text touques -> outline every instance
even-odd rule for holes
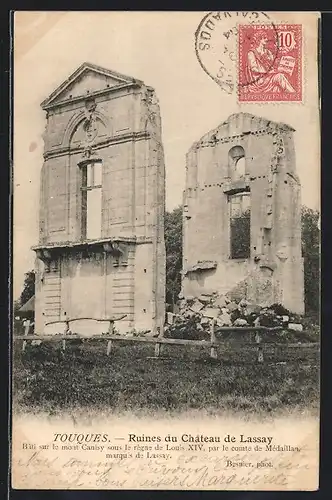
[[[222,436],[212,436],[201,434],[184,434],[177,436],[167,434],[163,437],[159,435],[149,435],[129,433],[127,436],[127,442],[138,443],[142,442],[151,443],[169,442],[198,443],[219,443],[223,442],[230,443],[264,443],[270,445],[273,440],[273,436],[256,436],[241,434],[236,436],[229,434]],[[80,444],[87,443],[98,443],[113,442],[119,438],[125,440],[124,436],[112,436],[107,433],[54,433],[54,442],[67,442]]]

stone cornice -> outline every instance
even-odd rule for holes
[[[110,87],[105,87],[107,88],[101,90],[95,91],[85,95],[74,97],[58,102],[43,105],[42,108],[43,110],[48,111],[52,109],[57,109],[65,107],[74,103],[78,103],[86,100],[87,98],[96,97],[103,95],[107,95],[112,93],[116,93],[124,89],[129,89],[140,88],[141,84],[135,82],[131,83],[125,83]]]
[[[277,131],[271,128],[266,128],[253,131],[249,131],[244,133],[231,135],[217,138],[215,134],[211,134],[210,138],[206,140],[201,140],[193,144],[189,150],[190,151],[195,150],[206,147],[213,147],[220,143],[224,144],[227,143],[234,143],[246,139],[247,136],[264,136],[268,135],[273,136],[288,133],[293,131],[291,130],[281,129],[277,130]]]
[[[141,131],[139,132],[130,132],[110,137],[104,140],[92,145],[92,150],[96,151],[105,147],[111,144],[117,144],[129,141],[136,140],[141,140],[148,139],[152,136],[149,132],[145,131]],[[67,146],[57,148],[44,152],[43,156],[45,160],[55,157],[57,157],[75,153],[83,153],[85,147],[81,146],[73,148]]]
[[[206,147],[213,147],[220,143],[231,143],[243,140],[248,136],[254,136],[269,135],[273,136],[283,134],[291,133],[295,131],[295,129],[289,125],[279,122],[274,122],[264,118],[247,113],[240,112],[229,116],[227,120],[205,134],[191,146],[187,154],[198,149]],[[245,125],[237,123],[237,120],[249,120],[250,122]]]
[[[138,244],[151,243],[153,239],[142,236],[138,237],[134,235],[128,236],[111,236],[99,239],[93,240],[71,241],[61,241],[54,243],[39,244],[30,248],[37,253],[42,252],[50,252],[71,250],[90,249],[97,247],[102,247],[103,249],[105,245],[114,245],[115,243],[130,244]]]

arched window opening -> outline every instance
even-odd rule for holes
[[[229,154],[229,165],[230,177],[234,180],[242,179],[245,175],[246,169],[245,152],[243,146],[235,146],[230,149]]]
[[[88,240],[101,238],[102,220],[102,161],[92,161],[89,163],[85,163],[81,168],[82,181],[81,188],[82,210],[82,239],[87,239]]]
[[[230,210],[230,259],[246,259],[250,258],[250,228],[251,202],[250,193],[242,192],[229,196]]]
[[[244,156],[240,158],[239,158],[235,166],[235,173],[237,178],[243,178],[245,175],[245,170],[246,170],[245,166],[246,166],[245,158]]]

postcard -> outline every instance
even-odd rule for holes
[[[11,482],[14,489],[85,490],[315,490],[319,488],[320,322],[320,173],[319,12],[181,12],[15,11],[13,25],[13,277]]]

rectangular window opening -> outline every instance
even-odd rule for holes
[[[101,238],[102,222],[102,162],[93,162],[85,165],[81,168],[82,172],[81,203],[82,213],[82,239],[92,240]]]
[[[250,197],[250,193],[239,193],[229,197],[230,209],[230,259],[246,259],[250,258],[250,220],[251,216]]]

